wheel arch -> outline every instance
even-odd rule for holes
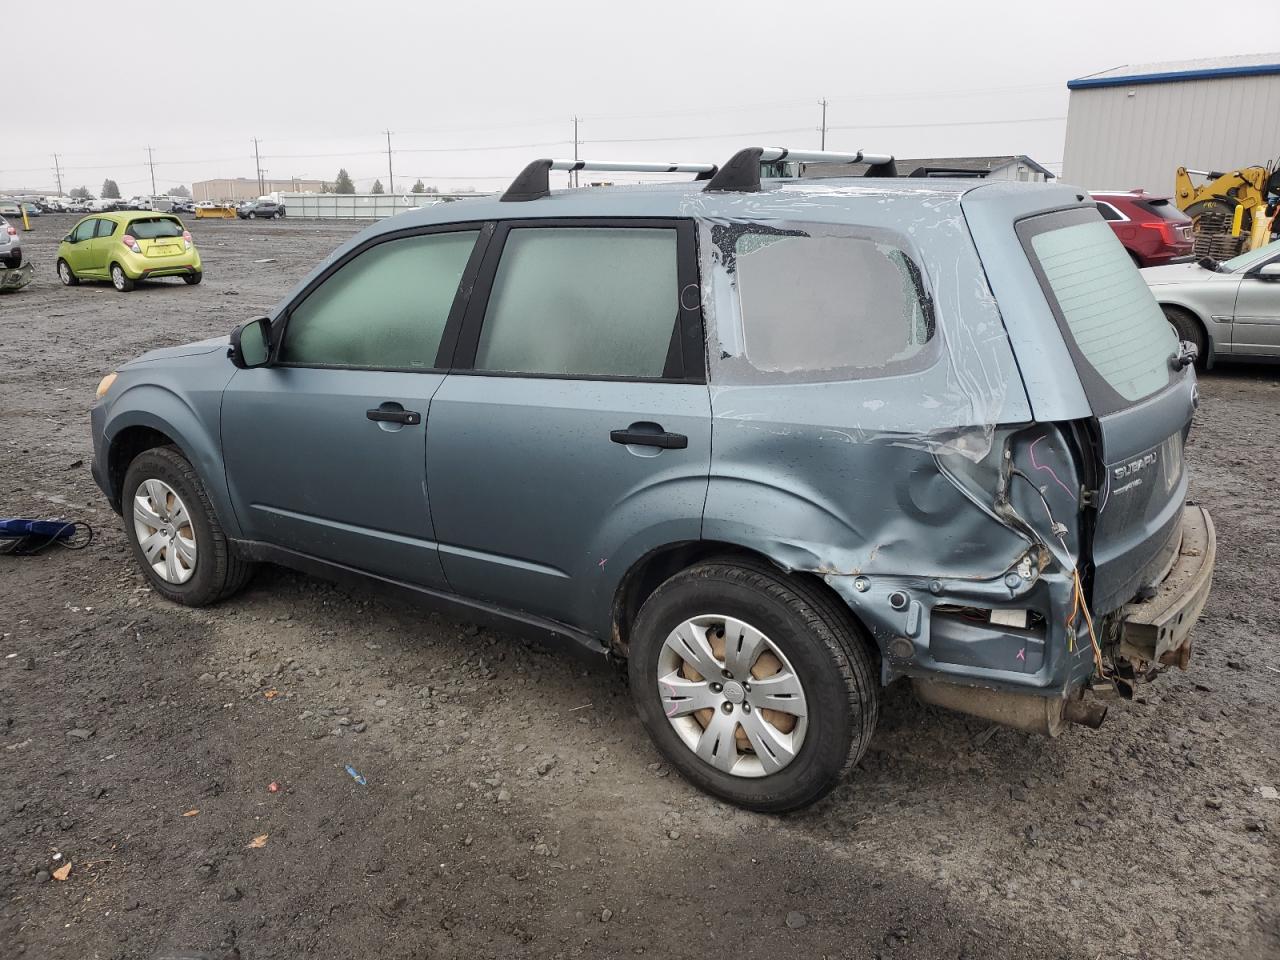
[[[633,563],[619,581],[613,596],[609,648],[614,653],[625,658],[629,648],[630,631],[643,604],[663,582],[681,571],[700,563],[711,561],[737,562],[765,569],[776,575],[801,580],[814,589],[829,596],[841,611],[845,612],[866,639],[873,636],[866,625],[829,584],[816,574],[790,568],[759,550],[723,540],[695,540],[668,544],[650,551]]]
[[[1185,303],[1171,299],[1164,299],[1157,297],[1157,301],[1163,312],[1174,311],[1185,315],[1197,325],[1203,338],[1206,348],[1205,369],[1212,368],[1215,358],[1215,341],[1210,332],[1209,327],[1199,310]]]
[[[114,414],[105,429],[107,444],[106,469],[112,507],[118,512],[122,506],[124,477],[130,463],[141,453],[158,446],[173,445],[192,466],[204,487],[223,528],[231,536],[240,536],[239,526],[229,500],[218,439],[203,426],[199,416],[176,395],[153,385],[133,387],[129,394],[138,392],[139,396],[129,398],[137,405]]]

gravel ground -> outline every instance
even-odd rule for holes
[[[637,722],[617,671],[550,654],[509,637],[267,567],[245,593],[215,608],[189,611],[156,598],[132,563],[118,522],[89,477],[88,405],[101,374],[145,349],[220,334],[267,307],[356,226],[342,223],[191,222],[207,268],[201,287],[163,280],[122,296],[106,285],[61,288],[52,269],[55,244],[74,218],[44,216],[25,243],[39,279],[0,301],[0,515],[83,517],[98,531],[90,549],[0,562],[0,956],[146,959],[185,949],[216,958],[672,957],[1045,958],[1280,957],[1278,627],[1280,376],[1275,369],[1236,366],[1206,376],[1192,445],[1193,495],[1210,507],[1220,538],[1217,576],[1189,673],[1170,672],[1094,731],[1078,729],[1050,742],[918,705],[904,688],[888,690],[877,740],[850,780],[814,809],[782,819],[743,813],[697,793],[664,766]]]

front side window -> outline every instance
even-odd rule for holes
[[[931,307],[919,270],[903,250],[888,242],[868,237],[750,227],[722,232],[718,246],[733,245],[728,262],[736,275],[743,354],[752,367],[761,373],[842,378],[888,375],[920,367],[935,331]]]
[[[81,222],[76,228],[72,235],[73,242],[79,242],[87,240],[93,237],[95,229],[99,221],[95,218]]]
[[[477,370],[567,376],[663,377],[678,317],[677,236],[676,229],[616,227],[523,227],[510,230],[504,246],[480,334],[474,366]]]
[[[379,243],[343,265],[290,311],[280,355],[281,362],[288,364],[386,369],[433,369],[440,341],[463,273],[475,243],[477,230],[401,238]]]

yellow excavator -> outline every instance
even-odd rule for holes
[[[1194,250],[1196,255],[1222,261],[1270,242],[1275,228],[1280,227],[1276,220],[1277,204],[1280,199],[1280,160],[1270,166],[1252,166],[1227,172],[1196,170],[1179,167],[1176,172],[1175,201],[1178,207],[1193,219]],[[1197,186],[1192,177],[1201,178],[1205,181]]]

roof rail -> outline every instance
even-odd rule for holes
[[[550,195],[549,170],[575,171],[579,170],[621,172],[696,173],[695,180],[704,180],[713,177],[718,168],[714,163],[678,163],[611,161],[538,159],[528,164],[511,184],[501,197],[502,201],[531,201]]]
[[[825,151],[794,151],[778,147],[750,147],[738,151],[712,178],[704,190],[713,191],[756,192],[761,189],[761,165],[785,161],[803,163],[865,163],[870,165],[864,176],[873,177],[896,177],[897,172],[893,156],[888,154],[874,154],[862,152],[844,153]]]

